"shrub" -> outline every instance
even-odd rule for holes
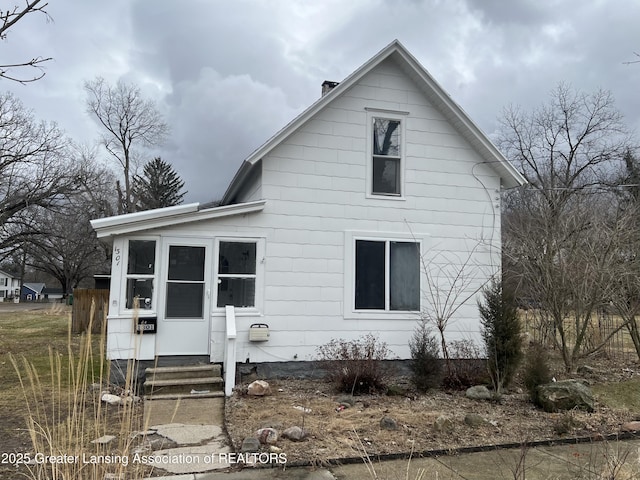
[[[496,393],[500,394],[503,387],[508,387],[522,358],[521,327],[517,312],[517,304],[514,296],[502,287],[502,282],[494,280],[488,287],[483,290],[484,302],[478,302],[478,306],[481,317],[482,335],[486,350],[488,371]]]
[[[443,366],[439,356],[439,343],[437,338],[435,337],[425,321],[421,321],[409,341],[409,344],[412,360],[410,364],[412,372],[412,379],[415,386],[419,391],[425,391],[429,389],[438,387],[442,380]]]
[[[338,390],[347,393],[371,393],[384,390],[386,382],[386,371],[382,361],[389,358],[390,352],[385,342],[381,342],[374,334],[368,334],[354,340],[334,339],[317,349],[318,357],[321,367],[327,371],[327,376],[336,386]]]
[[[443,378],[442,384],[445,388],[452,389],[465,389],[471,386],[487,383],[489,380],[487,372],[484,352],[477,344],[470,340],[451,341],[448,348],[451,359],[450,364],[451,368]]]
[[[551,382],[551,375],[547,361],[547,351],[539,344],[535,344],[530,347],[526,357],[523,380],[526,388],[529,393],[532,402],[538,405],[537,390],[538,386],[547,383]]]

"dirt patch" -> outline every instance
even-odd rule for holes
[[[420,395],[410,391],[400,396],[372,395],[355,396],[353,406],[344,409],[340,405],[341,395],[336,393],[330,384],[322,381],[274,380],[270,382],[273,394],[265,397],[253,397],[235,394],[226,403],[226,426],[235,447],[238,451],[243,439],[263,427],[272,427],[281,430],[294,425],[302,427],[310,434],[302,443],[279,439],[276,446],[286,453],[288,462],[307,462],[320,465],[331,459],[362,456],[364,452],[372,456],[495,444],[528,442],[558,438],[593,436],[618,432],[622,423],[635,419],[634,414],[624,407],[610,407],[600,401],[594,413],[578,411],[550,414],[536,408],[529,400],[519,386],[503,396],[500,402],[470,400],[460,391],[435,391]],[[640,378],[637,364],[629,366],[612,365],[605,362],[585,381],[592,383],[616,382]],[[477,427],[467,425],[464,420],[468,413],[478,414],[487,422]],[[451,418],[451,428],[440,432],[433,426],[439,416]],[[380,424],[382,417],[392,417],[399,427],[395,430],[382,429]],[[606,378],[601,376],[599,372],[607,372]]]

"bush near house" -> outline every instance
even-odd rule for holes
[[[508,387],[522,358],[521,324],[518,315],[516,298],[509,291],[504,288],[501,281],[494,280],[483,291],[483,301],[477,303],[481,317],[482,335],[486,350],[488,371],[496,393],[500,394],[503,388]]]
[[[412,380],[417,390],[423,392],[433,388],[437,388],[441,384],[443,373],[443,366],[442,361],[439,357],[439,342],[425,321],[421,321],[417,327],[409,341],[409,344],[412,360],[410,364],[413,375]]]
[[[317,348],[318,357],[321,367],[326,370],[328,379],[333,382],[339,391],[353,394],[372,393],[384,390],[386,386],[387,371],[382,361],[389,359],[391,353],[386,343],[381,341],[370,333],[353,340],[335,339]]]

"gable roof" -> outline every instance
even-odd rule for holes
[[[32,291],[37,294],[43,293],[42,292],[45,287],[45,284],[43,283],[23,283],[23,288],[25,288]]]
[[[8,272],[4,270],[0,270],[0,275],[7,277],[8,278],[15,279],[19,278],[16,275],[9,273]]]
[[[525,184],[526,180],[502,154],[466,113],[435,80],[429,73],[407,50],[398,40],[395,40],[346,78],[328,93],[320,98],[250,155],[242,164],[232,180],[223,197],[222,205],[231,204],[255,164],[262,159],[315,115],[384,61],[390,58],[394,60],[407,75],[413,80],[432,103],[464,138],[470,143],[501,177],[506,188],[511,188]]]

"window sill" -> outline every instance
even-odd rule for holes
[[[372,199],[386,200],[399,201],[406,201],[406,197],[401,195],[386,195],[367,193],[365,198]]]
[[[345,312],[344,319],[363,320],[419,320],[422,314],[418,311],[387,311],[371,310],[369,311],[353,311]]]
[[[263,313],[259,309],[255,308],[246,308],[236,307],[235,312],[235,317],[262,317]],[[225,309],[216,309],[211,312],[211,317],[224,317],[226,314]]]

